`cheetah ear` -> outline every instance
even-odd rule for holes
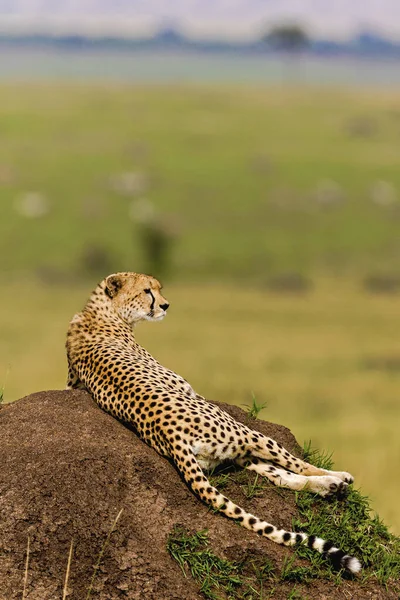
[[[105,293],[111,298],[115,297],[119,290],[122,288],[123,284],[123,280],[121,276],[117,274],[114,274],[110,275],[106,278]]]

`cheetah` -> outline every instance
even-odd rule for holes
[[[307,490],[323,496],[343,495],[354,479],[349,473],[332,471],[318,468],[294,456],[277,442],[237,421],[227,413],[198,395],[185,379],[163,366],[135,340],[133,328],[140,320],[160,321],[165,317],[169,304],[161,292],[162,286],[154,277],[129,271],[110,275],[100,282],[90,297],[82,312],[75,315],[70,323],[67,336],[68,377],[67,388],[84,388],[91,394],[101,408],[120,420],[130,424],[144,441],[163,456],[170,458],[193,493],[207,504],[247,528],[279,544],[290,546],[305,544],[321,553],[330,560],[334,567],[355,574],[362,568],[359,560],[317,536],[283,530],[247,512],[219,492],[209,481],[205,473],[227,460],[265,477],[275,485],[295,490]]]

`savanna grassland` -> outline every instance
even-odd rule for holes
[[[400,203],[396,204],[399,189],[400,93],[392,92],[298,89],[286,88],[78,86],[2,85],[0,92],[0,266],[3,277],[0,311],[0,375],[6,402],[39,389],[63,387],[65,378],[64,337],[69,318],[81,307],[100,273],[125,269],[141,270],[145,264],[133,202],[148,200],[174,238],[168,271],[163,276],[165,294],[171,303],[170,315],[162,324],[140,326],[136,336],[163,363],[181,373],[205,396],[242,405],[251,403],[253,393],[259,402],[268,404],[260,416],[289,426],[300,442],[311,439],[314,446],[334,451],[336,467],[351,471],[392,529],[400,533],[397,470],[399,462],[400,300],[397,294],[400,266]],[[29,192],[44,200],[43,210],[29,217],[23,199]],[[133,188],[114,184],[125,173],[133,174]],[[295,294],[287,282],[301,282]],[[270,285],[281,277],[286,285]]]
[[[399,187],[398,144],[400,133],[399,94],[305,89],[208,87],[50,86],[2,86],[0,95],[1,129],[0,163],[2,168],[0,239],[0,267],[12,273],[46,267],[80,270],[83,244],[101,245],[114,264],[127,268],[140,259],[134,226],[128,216],[131,197],[117,189],[112,179],[123,173],[141,174],[149,180],[142,193],[168,218],[170,226],[180,234],[174,251],[173,276],[195,279],[218,277],[262,281],[272,272],[287,271],[345,273],[398,269],[400,261],[399,212],[392,206],[380,206],[370,198],[379,194],[382,205],[391,197],[384,185]],[[20,194],[28,191],[39,192],[47,197],[51,208],[45,218],[34,221],[21,219],[13,204]]]

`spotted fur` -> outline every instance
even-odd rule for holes
[[[118,273],[109,276],[97,286],[82,312],[74,316],[70,324],[67,337],[67,350],[69,370],[67,388],[86,388],[101,407],[115,417],[134,426],[139,436],[162,455],[171,458],[188,485],[200,499],[247,528],[277,543],[286,545],[305,544],[327,556],[336,567],[356,574],[361,568],[359,561],[321,538],[283,530],[249,513],[231,501],[210,484],[205,472],[226,460],[230,460],[265,477],[276,485],[296,490],[307,490],[325,496],[333,494],[343,495],[353,479],[349,473],[329,471],[318,468],[294,456],[274,440],[236,421],[227,413],[195,393],[188,382],[172,371],[159,364],[135,339],[132,327],[141,320],[159,321],[164,317],[169,305],[161,293],[161,284],[151,276],[133,273]]]

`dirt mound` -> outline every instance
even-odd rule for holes
[[[27,541],[29,535],[30,547],[26,600],[61,600],[70,544],[73,539],[73,553],[67,596],[69,600],[84,600],[101,550],[119,511],[123,511],[102,558],[90,597],[103,600],[125,599],[168,600],[202,599],[198,584],[191,577],[185,578],[180,567],[167,551],[167,541],[176,524],[192,532],[207,529],[211,549],[219,557],[231,560],[268,560],[279,567],[292,551],[259,537],[211,511],[194,496],[183,483],[173,465],[139,440],[132,431],[99,409],[87,393],[80,391],[51,391],[33,394],[0,410],[1,451],[0,490],[0,600],[11,600],[22,597]],[[238,485],[231,495],[243,506],[289,530],[296,511],[293,494],[278,494],[269,486],[261,496],[248,501]],[[332,582],[316,581],[304,593],[309,598],[396,598],[391,593],[375,587],[360,588],[357,582],[345,582],[338,590]],[[251,426],[276,439],[293,451],[298,450],[296,442],[288,429],[262,421],[251,420]],[[293,584],[270,584],[276,588],[273,599],[287,598]],[[237,407],[221,405],[237,419],[249,423],[250,419]],[[264,583],[265,598],[269,597]]]

